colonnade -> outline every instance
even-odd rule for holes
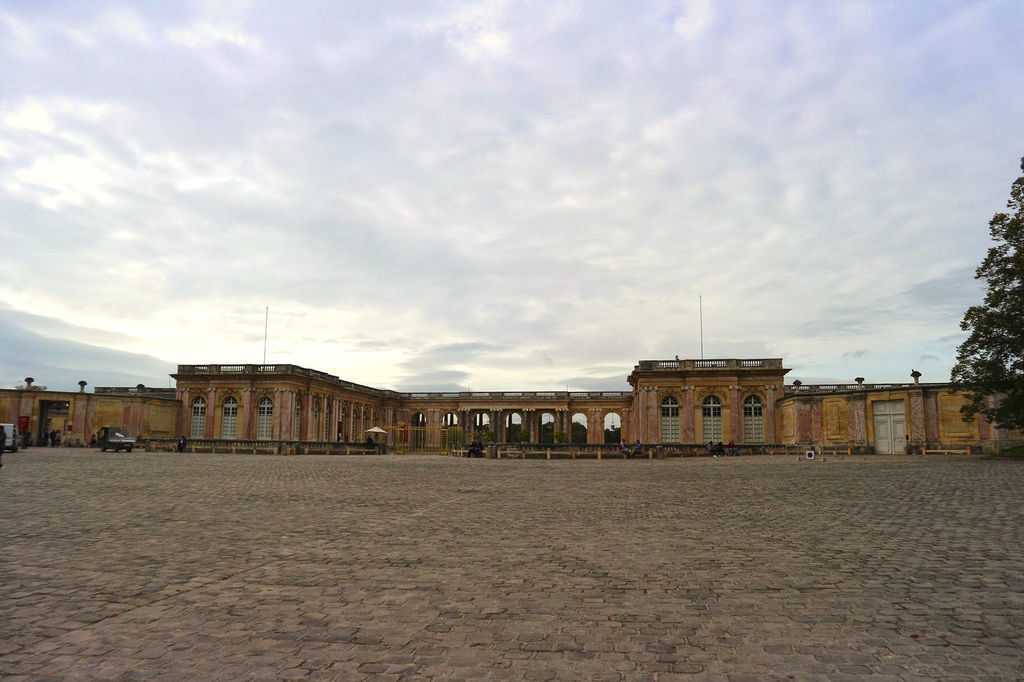
[[[627,410],[622,408],[554,408],[534,407],[524,408],[504,406],[491,408],[473,408],[449,409],[444,407],[404,408],[398,411],[400,422],[407,424],[416,424],[416,415],[423,415],[423,424],[429,431],[437,432],[444,426],[459,426],[465,439],[472,438],[474,433],[489,430],[493,433],[497,442],[508,442],[511,437],[510,418],[517,414],[521,419],[520,428],[529,433],[528,442],[539,443],[543,416],[547,415],[551,418],[552,432],[561,431],[567,434],[567,442],[570,436],[573,415],[582,414],[586,417],[587,443],[604,443],[605,418],[610,414],[618,415],[620,424],[623,428],[623,437],[629,437],[625,427]],[[437,434],[428,434],[427,445],[437,445],[428,438],[438,439]]]
[[[250,387],[238,388],[209,387],[201,390],[179,389],[178,397],[183,408],[179,417],[178,432],[190,437],[197,437],[194,426],[196,409],[204,410],[202,438],[219,439],[223,437],[225,399],[234,398],[237,402],[237,424],[234,438],[240,440],[257,440],[260,436],[257,421],[260,401],[267,399],[271,401],[270,440],[327,441],[342,440],[348,442],[362,441],[366,430],[379,422],[386,424],[394,422],[393,407],[382,407],[367,401],[296,389],[277,387],[266,389]],[[202,398],[204,402],[200,409],[196,405],[196,398]]]

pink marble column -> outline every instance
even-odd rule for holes
[[[177,394],[178,400],[181,407],[178,420],[178,435],[191,436],[190,429],[190,425],[192,405],[191,406],[192,398],[190,389],[178,389]]]
[[[660,442],[659,415],[660,405],[660,401],[657,390],[650,386],[648,398],[648,421],[646,435],[643,442]]]
[[[248,387],[243,389],[242,394],[241,408],[243,417],[241,432],[239,438],[243,440],[255,440],[255,389]]]
[[[729,386],[730,423],[729,432],[731,441],[738,443],[743,442],[742,433],[742,412],[740,402],[740,386]]]
[[[275,410],[275,438],[278,440],[291,440],[293,437],[293,431],[295,404],[296,397],[294,390],[284,390],[280,393],[279,408]]]
[[[88,407],[88,398],[75,398],[73,405],[74,405],[72,433],[76,436],[84,437],[86,444],[89,440],[89,435],[86,424],[86,414]],[[177,419],[180,420],[180,413]]]
[[[312,432],[314,431],[313,414],[313,395],[311,391],[306,391],[303,396],[303,422],[300,426],[300,440],[316,440],[316,435]]]
[[[923,445],[925,438],[925,419],[924,410],[923,391],[919,390],[910,390],[909,401],[908,432],[910,433],[912,443],[918,445]]]
[[[205,426],[206,438],[211,439],[219,437],[215,430],[217,411],[218,408],[216,396],[216,389],[211,387],[207,389],[206,395],[207,405],[207,409]]]
[[[924,409],[925,433],[926,445],[937,445],[939,442],[939,426],[937,393],[931,392],[924,397]]]
[[[781,440],[777,431],[776,416],[776,409],[777,391],[776,386],[772,385],[766,387],[766,399],[763,408],[765,439],[766,443],[779,443]]]
[[[336,441],[339,434],[338,425],[342,417],[342,401],[336,397],[332,399],[332,420],[329,426],[329,433],[328,431],[329,440]]]
[[[682,430],[681,439],[683,443],[696,444],[695,433],[694,389],[692,386],[684,386],[682,389],[682,403],[681,408]]]
[[[812,443],[817,444],[824,443],[822,403],[816,399],[810,407],[811,411]]]
[[[866,409],[864,397],[860,395],[847,397],[847,440],[853,445],[864,446],[867,442],[866,417]]]

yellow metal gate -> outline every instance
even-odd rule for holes
[[[463,448],[463,435],[461,427],[454,426],[436,427],[413,427],[401,425],[394,427],[385,427],[392,435],[392,440],[396,454],[434,454],[449,455],[453,449]]]

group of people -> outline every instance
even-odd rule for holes
[[[725,456],[738,456],[739,452],[738,448],[732,440],[727,445],[723,445],[722,441],[715,443],[712,441],[708,441],[707,448],[708,453],[714,457]]]
[[[58,447],[62,444],[63,435],[60,430],[54,430],[40,434],[37,439],[33,439],[32,433],[27,431],[20,434],[20,447],[26,448],[31,446],[48,447]]]
[[[639,438],[631,451],[624,441],[625,440],[620,440],[619,447],[619,453],[623,455],[627,459],[640,456],[642,452],[642,446]]]

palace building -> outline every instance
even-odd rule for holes
[[[982,415],[965,423],[958,411],[964,400],[946,383],[913,383],[803,385],[798,381],[786,384],[783,359],[687,359],[639,361],[628,376],[629,391],[396,392],[353,383],[329,374],[293,365],[180,365],[173,376],[177,389],[99,388],[93,393],[67,393],[26,389],[0,390],[0,422],[13,422],[36,437],[57,428],[69,444],[84,444],[102,426],[120,425],[129,435],[145,440],[167,440],[185,436],[194,442],[241,443],[361,443],[370,429],[376,429],[376,442],[403,452],[447,451],[477,436],[498,443],[544,444],[561,443],[595,444],[639,441],[667,453],[685,446],[731,441],[751,452],[792,445],[845,448],[853,452],[897,453],[936,450],[996,451],[1022,442],[1021,434],[993,427]]]

